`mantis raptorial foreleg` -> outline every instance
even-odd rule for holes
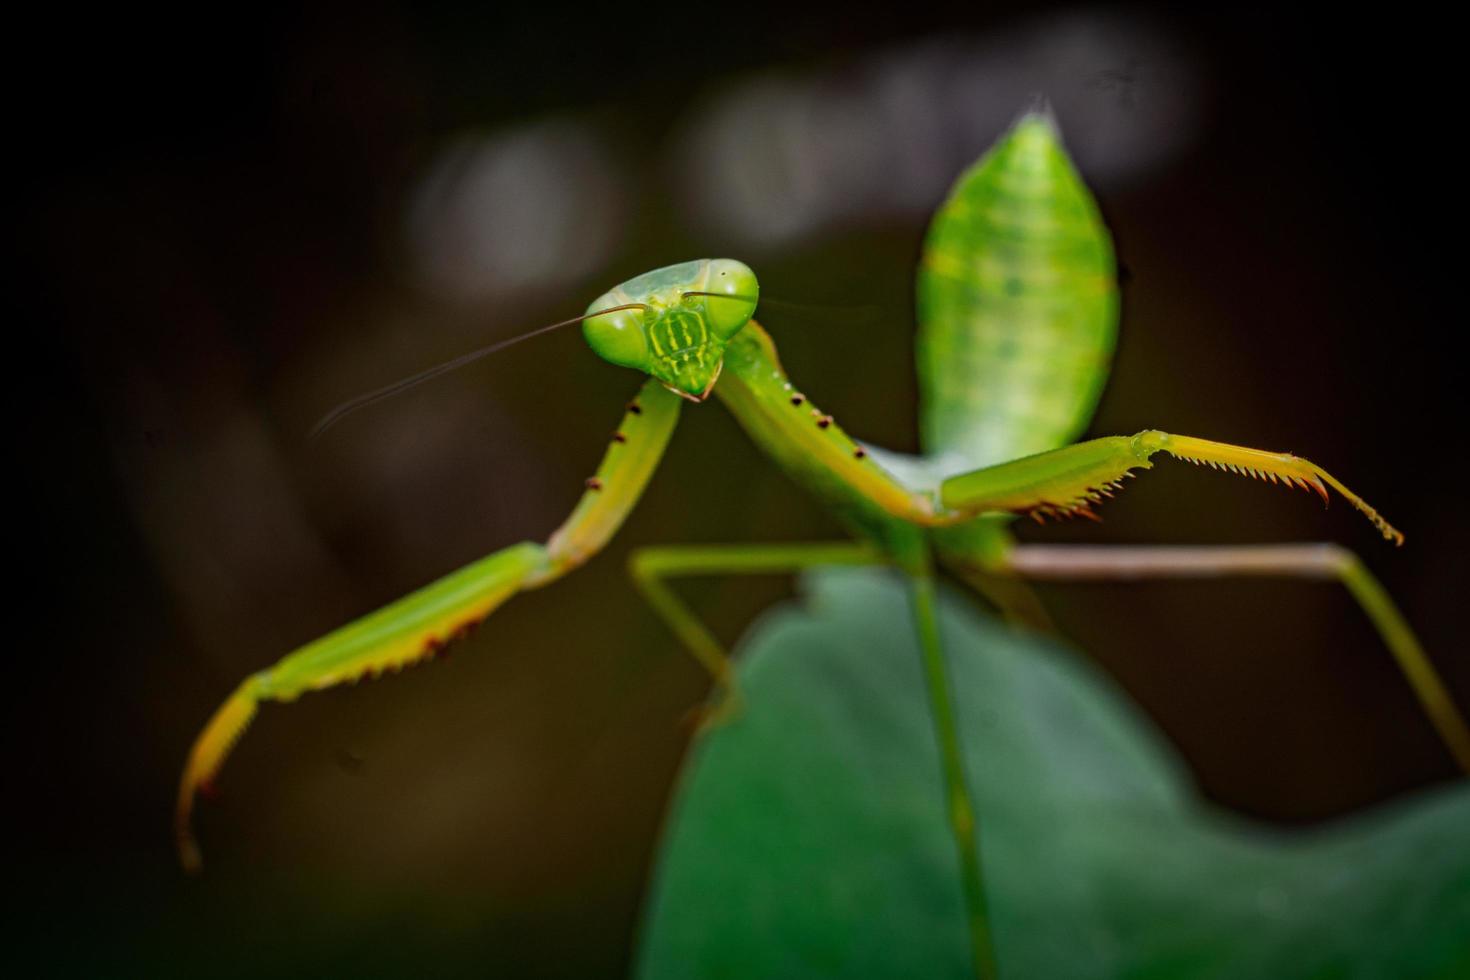
[[[1026,545],[1014,547],[999,569],[1032,579],[1079,581],[1244,577],[1287,577],[1337,581],[1343,584],[1365,613],[1394,657],[1422,708],[1461,768],[1470,774],[1470,731],[1409,625],[1388,594],[1353,552],[1334,543],[1236,546],[1074,546]]]
[[[1119,480],[1133,475],[1132,470],[1152,468],[1151,457],[1161,450],[1182,460],[1317,492],[1326,503],[1329,485],[1369,519],[1386,539],[1402,545],[1403,535],[1384,520],[1371,506],[1315,463],[1288,453],[1275,453],[1147,429],[1131,437],[1117,436],[1100,438],[951,477],[941,485],[941,498],[946,507],[975,512],[998,510],[1030,514],[1037,518],[1071,516],[1095,517],[1091,508],[1120,488]]]
[[[1135,470],[1152,468],[1151,457],[1162,451],[1184,460],[1313,491],[1327,500],[1330,486],[1367,517],[1386,539],[1400,544],[1404,537],[1368,504],[1320,466],[1299,457],[1147,429],[1135,435],[1100,438],[953,476],[940,484],[937,507],[930,497],[905,487],[865,455],[830,417],[820,412],[790,384],[776,359],[769,337],[750,324],[750,340],[731,345],[732,379],[719,390],[752,436],[799,475],[816,460],[823,465],[820,479],[812,478],[814,488],[840,501],[844,494],[911,524],[934,527],[954,537],[978,516],[995,512],[1029,514],[1039,520],[1073,515],[1097,518],[1092,508],[1113,494]],[[1378,584],[1355,561],[1336,572],[1367,611],[1404,670],[1429,715],[1458,759],[1465,737],[1454,733],[1464,728],[1448,705],[1443,687],[1408,628]],[[1045,619],[1024,593],[997,596],[1013,612],[1037,622]],[[1001,556],[993,553],[973,562],[977,575],[990,571]],[[941,535],[941,554],[949,555]]]
[[[1120,488],[1120,480],[1152,465],[1149,458],[1161,450],[1184,460],[1317,492],[1326,502],[1330,486],[1366,515],[1386,539],[1401,544],[1404,536],[1352,491],[1316,464],[1290,454],[1268,452],[1148,429],[1132,437],[1105,437],[956,476],[941,484],[941,498],[946,507],[982,512],[991,509],[1030,514],[1038,519],[1075,515],[1096,518],[1091,508]],[[1005,557],[1002,564],[1030,577],[1100,578],[1224,575],[1276,575],[1334,578],[1342,582],[1362,607],[1395,658],[1429,718],[1460,765],[1470,773],[1470,732],[1409,626],[1381,586],[1351,552],[1331,546],[1290,546],[1261,548],[1190,549],[1185,552],[1156,549],[1111,549],[1104,553],[1083,549],[1022,549]]]
[[[181,859],[186,868],[197,870],[203,863],[190,826],[195,795],[211,783],[263,700],[292,701],[303,693],[400,670],[431,657],[475,626],[515,593],[549,584],[585,562],[606,544],[635,505],[659,461],[676,424],[682,400],[650,378],[631,402],[602,462],[569,519],[543,545],[526,542],[503,549],[292,652],[271,667],[249,676],[207,723],[193,745],[180,782],[175,829]]]

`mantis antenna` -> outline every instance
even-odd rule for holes
[[[316,439],[345,417],[363,408],[455,370],[520,342],[549,332],[580,323],[594,316],[631,309],[647,310],[646,304],[634,303],[611,307],[548,325],[458,356],[450,360],[375,390],[357,396],[339,404],[323,416],[311,429],[308,439]]]

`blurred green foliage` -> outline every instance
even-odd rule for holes
[[[980,807],[980,835],[1002,974],[1008,978],[1470,976],[1470,788],[1461,783],[1308,832],[1286,833],[1231,816],[1200,799],[1178,758],[1131,703],[1100,672],[1049,640],[1012,631],[949,594],[942,615],[972,782]],[[741,662],[746,711],[699,744],[674,806],[646,918],[639,972],[644,978],[781,976],[943,977],[969,970],[958,873],[941,802],[940,772],[904,588],[896,575],[834,568],[808,578],[806,603],[769,613],[751,634]]]

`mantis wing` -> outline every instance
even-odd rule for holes
[[[928,230],[917,281],[921,440],[926,455],[948,457],[943,469],[955,473],[1053,449],[1071,442],[1089,423],[1106,378],[1117,331],[1118,299],[1111,242],[1095,202],[1068,159],[1048,110],[1028,111],[987,155],[960,177]]]

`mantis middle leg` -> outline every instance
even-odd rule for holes
[[[783,575],[825,565],[870,565],[886,563],[884,556],[869,545],[853,542],[687,546],[658,546],[636,550],[629,559],[629,572],[640,593],[687,650],[713,677],[721,700],[714,713],[705,717],[707,722],[723,721],[738,705],[738,695],[728,653],[698,617],[669,586],[665,580],[683,577],[739,575]]]
[[[787,574],[818,566],[891,564],[893,559],[870,545],[851,542],[774,545],[667,546],[642,549],[633,554],[628,565],[635,584],[654,610],[713,677],[723,699],[705,721],[718,724],[740,707],[729,655],[702,622],[669,587],[666,580],[691,576]],[[977,837],[977,813],[967,783],[947,667],[943,655],[936,612],[933,572],[926,555],[904,564],[911,581],[912,608],[939,751],[946,796],[946,814],[957,847],[975,976],[990,980],[996,976],[995,953],[989,925]]]

